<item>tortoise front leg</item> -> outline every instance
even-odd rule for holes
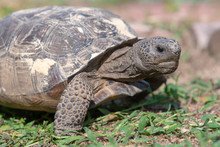
[[[89,107],[91,100],[94,100],[93,91],[92,93],[92,88],[89,83],[85,74],[81,73],[81,74],[76,75],[71,81],[63,92],[58,105],[57,106],[54,123],[54,128],[56,136],[57,135],[74,135],[71,133],[62,134],[63,131],[68,130],[78,131],[82,129],[82,125],[83,123]]]

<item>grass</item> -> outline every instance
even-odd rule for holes
[[[220,125],[219,108],[212,112],[215,113],[210,113],[220,102],[219,95],[215,94],[215,90],[219,88],[220,81],[216,83],[206,82],[196,79],[192,83],[185,85],[177,85],[177,79],[173,79],[174,83],[168,83],[165,87],[161,87],[159,91],[149,96],[144,100],[135,103],[127,104],[110,103],[108,104],[89,111],[82,131],[75,136],[62,136],[60,137],[53,135],[53,114],[41,112],[35,112],[19,110],[15,110],[3,107],[0,107],[0,146],[24,146],[43,145],[50,146],[54,145],[61,146],[106,146],[104,145],[113,146],[139,145],[148,146],[155,146],[157,147],[170,144],[169,146],[193,146],[197,145],[204,146],[220,146]],[[198,109],[194,109],[195,106],[199,106]],[[177,139],[182,141],[175,142],[176,138]],[[184,106],[181,109],[180,104]]]

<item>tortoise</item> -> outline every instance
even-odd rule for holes
[[[107,101],[122,97],[131,96],[144,92],[150,87],[154,90],[158,88],[163,82],[165,75],[173,72],[177,69],[181,51],[181,47],[176,40],[160,36],[149,38],[139,38],[133,29],[122,19],[118,16],[106,10],[97,8],[87,7],[62,7],[54,6],[52,7],[45,7],[22,10],[13,13],[0,20],[0,104],[4,106],[18,109],[33,110],[52,112],[56,112],[54,118],[54,131],[56,135],[61,135],[63,131],[68,130],[77,131],[81,130],[86,114],[89,109]],[[73,135],[71,132],[64,135]]]

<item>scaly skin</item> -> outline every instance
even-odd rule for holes
[[[56,135],[62,135],[62,131],[69,130],[78,131],[82,129],[82,125],[91,102],[97,102],[97,98],[94,98],[94,95],[105,86],[108,86],[109,90],[113,90],[109,97],[106,97],[103,101],[111,98],[111,97],[120,95],[120,92],[115,92],[113,87],[103,84],[104,81],[114,80],[122,86],[128,84],[128,88],[129,86],[128,82],[137,82],[144,79],[152,85],[152,89],[154,90],[160,86],[164,80],[163,74],[167,74],[171,73],[175,71],[177,67],[181,49],[177,41],[172,39],[168,39],[163,37],[152,37],[154,38],[144,39],[136,43],[131,47],[125,47],[121,49],[114,51],[100,66],[96,71],[90,72],[83,72],[78,74],[73,78],[64,91],[60,99],[55,116],[54,126]],[[129,92],[125,92],[123,88],[121,88],[121,93],[124,93],[124,95],[129,95]],[[75,135],[72,133],[66,133],[65,135]],[[93,64],[90,66],[94,68]]]
[[[58,105],[57,106],[54,123],[55,134],[58,135],[75,135],[72,132],[63,134],[61,133],[66,130],[78,131],[82,129],[82,125],[83,123],[89,107],[91,100],[94,100],[92,89],[89,83],[88,84],[86,76],[82,73],[80,74],[79,74],[74,77],[66,88],[61,97]]]

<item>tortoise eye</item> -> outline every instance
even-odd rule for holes
[[[158,45],[157,50],[159,52],[163,52],[165,49],[163,47],[159,47]]]

